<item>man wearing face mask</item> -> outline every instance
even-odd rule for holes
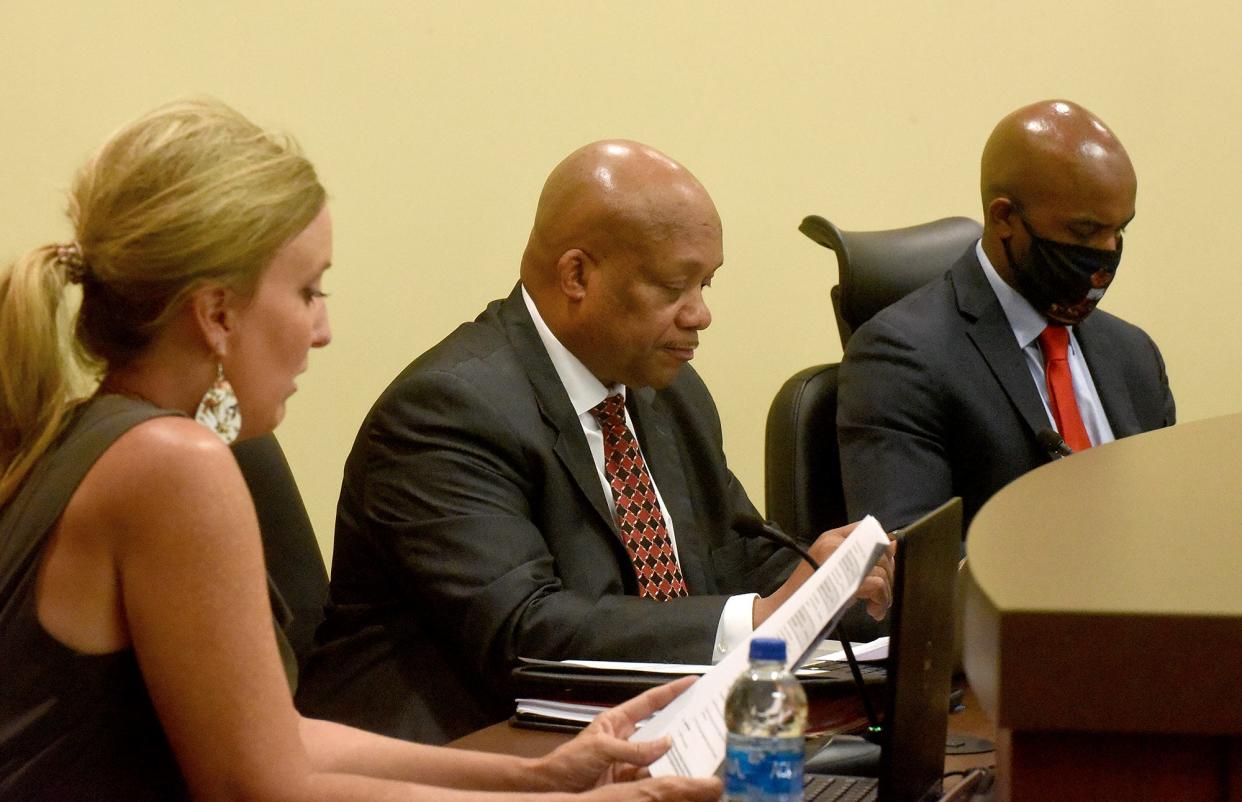
[[[1019,109],[1000,121],[985,146],[980,169],[984,222],[983,236],[941,277],[880,312],[851,337],[840,374],[838,429],[845,495],[850,519],[872,512],[888,529],[904,526],[952,496],[962,496],[967,525],[985,501],[1008,482],[1054,457],[1038,433],[1053,428],[1074,452],[1174,423],[1175,409],[1162,358],[1154,342],[1142,330],[1095,307],[1114,278],[1122,255],[1123,231],[1135,214],[1136,177],[1128,155],[1113,133],[1092,113],[1068,101],[1044,101]]]

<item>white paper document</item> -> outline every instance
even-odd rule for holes
[[[568,665],[597,670],[603,672],[629,672],[680,675],[693,674],[703,674],[711,669],[711,665],[699,664],[657,663],[640,662],[568,659],[558,663],[558,665]]]
[[[584,727],[592,722],[597,716],[611,708],[602,706],[538,699],[519,698],[515,700],[517,714],[532,715],[569,724],[579,724]]]
[[[749,666],[749,641],[741,643],[674,702],[651,718],[632,738],[636,740],[652,740],[667,735],[673,740],[670,750],[650,767],[653,776],[673,775],[706,777],[713,775],[724,758],[726,734],[723,709],[732,682]],[[787,667],[792,667],[809,648],[828,622],[853,599],[855,592],[889,543],[889,539],[875,519],[868,516],[816,572],[772,615],[751,636],[783,638],[787,647]]]
[[[661,663],[569,659],[561,661],[549,661],[551,665],[561,666],[565,665],[588,669],[602,673],[642,673],[678,676],[693,674],[703,675],[712,669],[711,665],[699,664]],[[835,667],[834,663],[846,661],[839,641],[825,641],[831,648],[817,648],[813,654],[795,674],[800,677],[820,676]],[[882,660],[886,657],[888,638],[886,636],[875,641],[852,644],[858,660]]]
[[[872,661],[883,661],[888,657],[889,636],[883,636],[874,640],[864,643],[850,643],[855,657],[859,662]],[[824,650],[825,654],[821,656],[818,648],[813,658],[803,665],[803,670],[812,669],[812,663],[824,663],[842,662],[847,659],[840,643],[835,641],[829,642],[824,643],[833,643],[832,647]]]

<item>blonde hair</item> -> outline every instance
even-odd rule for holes
[[[37,248],[18,258],[0,277],[0,506],[5,504],[58,434],[80,396],[78,377],[122,367],[143,351],[193,291],[207,284],[221,284],[248,295],[280,247],[314,220],[326,197],[314,169],[291,139],[266,132],[220,101],[191,99],[163,106],[117,131],[79,172],[69,195],[68,213],[84,265],[74,269],[55,244]],[[81,279],[81,299],[75,318],[66,285]]]

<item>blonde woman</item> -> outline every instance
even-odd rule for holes
[[[270,135],[221,103],[196,100],[164,106],[115,133],[80,173],[69,195],[73,240],[32,250],[0,276],[0,798],[93,799],[458,799],[523,798],[554,799],[580,792],[591,800],[715,799],[720,789],[716,780],[645,779],[623,784],[657,756],[663,745],[628,744],[634,723],[675,696],[682,686],[659,689],[605,715],[582,735],[544,759],[530,760],[420,746],[297,715],[270,614],[256,513],[226,441],[269,432],[280,420],[310,351],[331,340],[321,283],[331,261],[332,229],[325,194],[310,164],[288,140]],[[83,400],[75,397],[73,376],[82,370],[98,379],[97,389]]]

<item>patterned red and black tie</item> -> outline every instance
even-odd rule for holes
[[[617,394],[608,397],[590,411],[599,423],[603,434],[606,477],[611,488],[616,510],[616,518],[623,542],[636,571],[640,596],[663,601],[688,595],[650,475],[635,438],[625,422],[624,396]]]

